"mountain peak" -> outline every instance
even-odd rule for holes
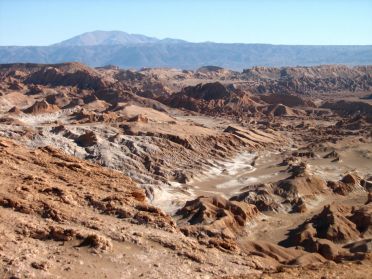
[[[108,45],[128,45],[148,43],[153,43],[159,41],[157,38],[149,37],[143,35],[137,34],[131,34],[121,31],[105,31],[98,30],[91,32],[87,32],[69,39],[56,44],[54,46],[85,46]]]

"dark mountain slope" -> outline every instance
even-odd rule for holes
[[[180,40],[168,39],[161,40],[140,35],[133,35],[116,31],[111,32],[98,31],[86,33],[55,45],[38,47],[30,46],[23,47],[13,46],[0,46],[0,63],[32,62],[37,63],[57,63],[73,61],[77,61],[93,66],[101,66],[112,64],[122,67],[173,67],[187,69],[193,69],[207,65],[212,65],[239,70],[257,65],[266,66],[294,66],[301,65],[308,66],[322,64],[332,64],[361,65],[372,64],[372,46],[300,46],[257,44],[233,44],[207,43],[192,43]]]

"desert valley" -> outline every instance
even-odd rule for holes
[[[0,267],[0,278],[299,278],[372,278],[372,66],[329,65],[302,67],[254,67],[236,71],[214,66],[206,66],[193,70],[166,68],[123,69],[116,66],[91,67],[75,62],[56,64],[0,64]]]

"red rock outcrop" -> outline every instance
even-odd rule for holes
[[[342,195],[346,195],[351,192],[358,190],[365,190],[360,186],[361,178],[355,173],[348,173],[339,181],[327,181],[327,186],[332,189],[334,193]]]
[[[349,218],[352,222],[356,224],[357,229],[365,236],[369,237],[372,236],[372,204],[370,203],[365,205],[358,208],[354,208],[351,213],[352,214]]]
[[[256,207],[243,202],[231,201],[225,199],[221,197],[200,197],[194,200],[189,201],[180,209],[176,213],[176,215],[179,219],[179,223],[184,234],[199,237],[203,237],[203,235],[225,239],[234,239],[238,233],[242,233],[245,225],[253,220],[259,213]],[[188,224],[193,226],[186,225]]]
[[[183,108],[194,111],[209,114],[221,114],[225,113],[234,115],[238,115],[241,113],[252,113],[256,111],[256,106],[260,105],[251,99],[249,93],[243,92],[239,90],[230,89],[218,82],[213,83],[200,84],[193,86],[185,87],[182,91],[160,99],[164,103],[172,107]]]
[[[277,104],[273,105],[269,105],[266,109],[265,114],[271,116],[294,116],[304,114],[304,112],[300,110],[294,109],[286,106],[282,104]]]
[[[31,74],[25,81],[25,83],[30,84],[37,84],[53,86],[76,86],[81,89],[93,89],[97,90],[105,88],[109,85],[109,82],[104,79],[98,72],[82,64],[78,63],[64,63],[62,64],[58,64],[41,67],[41,69]]]
[[[320,107],[325,108],[331,109],[341,115],[347,116],[362,115],[370,117],[372,116],[372,105],[369,104],[365,102],[354,102],[350,101],[340,100],[341,101],[333,102],[327,102]]]
[[[230,200],[235,201],[246,202],[246,203],[255,205],[259,211],[263,212],[268,211],[279,211],[281,207],[280,203],[276,200],[272,190],[273,185],[269,184],[263,184],[261,185],[257,185],[249,186],[244,189],[250,188],[250,190],[245,191],[230,198]]]
[[[36,102],[30,107],[22,111],[25,113],[35,114],[50,113],[55,112],[60,110],[58,106],[49,104],[47,101],[43,100],[42,101],[38,101]]]
[[[354,251],[350,251],[335,244],[342,243],[358,240],[361,236],[361,232],[366,231],[371,227],[371,214],[370,209],[362,208],[356,211],[351,215],[351,209],[347,207],[327,205],[321,212],[302,224],[298,227],[290,232],[288,238],[280,243],[286,247],[297,246],[302,246],[307,252],[317,252],[326,258],[332,260],[339,261],[344,259],[348,260],[363,259],[366,255],[360,255]]]
[[[289,178],[276,182],[276,186],[274,190],[275,194],[287,199],[293,199],[301,197],[314,197],[319,194],[327,192],[327,188],[326,183],[323,179],[318,176],[309,173],[307,170],[306,164],[302,164],[290,166],[289,170],[292,174]]]
[[[299,96],[291,94],[264,94],[259,96],[260,99],[266,103],[273,105],[276,105],[281,104],[288,107],[315,107],[315,105],[313,102],[305,100]]]
[[[22,113],[22,111],[16,106],[15,106],[11,108],[8,112],[12,114],[18,115]]]

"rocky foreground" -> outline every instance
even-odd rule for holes
[[[372,276],[371,262],[372,220],[372,95],[371,67],[324,66],[305,68],[274,68],[258,67],[237,72],[215,67],[204,67],[194,71],[167,69],[122,70],[112,66],[94,69],[78,63],[56,65],[18,64],[0,65],[0,264],[0,276],[7,278],[253,278],[351,278],[368,278]]]

